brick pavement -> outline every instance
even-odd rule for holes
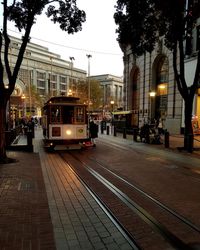
[[[9,151],[8,156],[17,160],[16,163],[0,165],[0,249],[6,250],[31,249],[55,249],[53,230],[48,204],[47,196],[45,191],[45,187],[39,158],[38,154]]]
[[[41,145],[41,130],[37,129],[35,134],[34,145],[34,153],[30,153],[8,150],[8,156],[17,160],[16,163],[0,165],[0,250],[28,250],[55,249],[62,250],[75,249],[77,250],[82,249],[86,250],[93,249],[134,249],[108,216],[91,194],[76,176],[67,168],[65,163],[55,154],[44,152]],[[18,143],[24,144],[26,138],[22,136]]]
[[[41,150],[41,130],[37,129],[35,134],[34,145],[34,153],[8,151],[8,156],[19,160],[15,163],[4,165],[0,165],[0,249],[8,250],[29,249],[35,250],[40,249],[85,249],[132,249],[129,244],[84,186],[81,183],[66,167],[62,161],[54,154],[47,154]],[[170,149],[175,149],[183,142],[183,138],[175,137],[170,137]],[[132,137],[124,141],[129,144]],[[164,149],[163,145],[158,145],[159,149]],[[102,136],[113,139],[113,136]],[[27,138],[21,137],[23,141]]]

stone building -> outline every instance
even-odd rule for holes
[[[132,125],[136,127],[141,127],[143,123],[149,121],[153,123],[155,119],[162,118],[165,127],[170,133],[177,134],[182,133],[184,128],[184,104],[181,96],[177,88],[173,68],[172,53],[165,47],[162,38],[155,49],[152,53],[146,53],[139,57],[135,57],[132,53],[130,47],[123,48],[124,56],[124,110],[131,111],[132,113]],[[186,82],[188,87],[193,83],[194,74],[197,62],[197,53],[199,49],[200,40],[200,19],[198,19],[196,25],[193,29],[192,49],[190,54],[185,59]],[[200,123],[200,88],[196,94],[194,103],[193,114]]]
[[[103,89],[103,98],[102,103],[103,107],[102,108],[106,111],[111,111],[112,109],[116,109],[115,110],[123,107],[123,86],[124,86],[122,77],[115,76],[110,74],[102,74],[104,75],[99,75],[91,76],[90,79],[96,80],[101,83],[100,84]]]
[[[15,90],[11,98],[11,110],[15,110],[18,109],[18,115],[23,115],[22,109],[26,109],[25,111],[26,115],[41,115],[40,107],[36,107],[33,101],[31,90],[34,85],[36,89],[36,91],[40,96],[44,103],[47,98],[54,95],[58,95],[62,94],[66,95],[71,89],[73,94],[76,90],[76,83],[79,81],[86,81],[86,71],[74,67],[72,60],[68,61],[61,59],[60,55],[50,52],[46,47],[35,44],[30,42],[27,46],[22,63],[16,84]],[[11,41],[9,53],[9,59],[11,66],[15,64],[21,42],[21,40],[15,37],[11,37]]]

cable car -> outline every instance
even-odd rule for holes
[[[89,137],[88,128],[87,109],[87,105],[80,103],[80,98],[76,97],[68,96],[57,96],[55,97],[51,97],[45,104],[43,108],[43,114],[42,121],[44,140],[45,147],[51,149],[66,149],[81,148],[90,143],[91,141]]]

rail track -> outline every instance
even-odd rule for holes
[[[104,164],[96,158],[90,157],[80,152],[65,152],[60,154],[60,155],[70,167],[99,201],[108,213],[115,221],[127,237],[132,243],[134,249],[178,249],[183,250],[198,249],[194,246],[200,244],[200,228],[189,220],[171,209],[161,202],[153,197],[143,190],[137,185],[128,181],[115,172],[110,170],[108,166]]]

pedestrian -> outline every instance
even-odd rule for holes
[[[93,122],[95,121],[91,121],[89,125],[91,126],[89,128],[91,141],[93,144],[93,146],[96,146],[95,142],[95,138],[99,137],[98,136],[98,125]]]
[[[158,127],[158,132],[159,134],[163,134],[163,122],[161,118],[159,118],[158,124],[157,129]]]

